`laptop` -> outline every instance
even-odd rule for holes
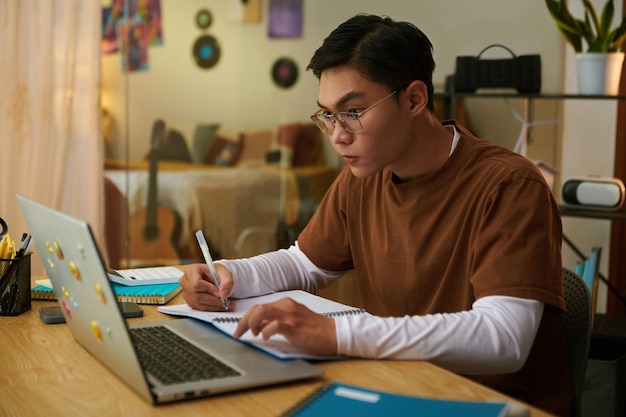
[[[68,325],[75,340],[148,402],[156,404],[206,396],[226,392],[320,376],[324,371],[303,360],[282,360],[232,338],[206,323],[189,318],[127,324],[123,317],[109,281],[106,267],[89,224],[18,195],[18,200]],[[175,360],[174,368],[169,370],[160,369],[173,354],[167,353],[166,349],[180,342],[191,352],[191,375],[185,375],[186,359],[182,357]],[[142,343],[143,337],[153,337],[152,341]],[[165,338],[174,337],[175,341],[164,342]],[[154,354],[159,356],[155,359],[149,359]]]

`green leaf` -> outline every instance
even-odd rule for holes
[[[613,52],[619,50],[626,39],[626,17],[623,18],[619,26],[612,27],[615,11],[614,0],[606,0],[599,16],[591,0],[581,0],[584,7],[584,13],[583,20],[578,19],[571,15],[566,0],[544,0],[550,14],[564,38],[574,49],[578,53],[583,52],[583,38],[587,48],[587,52]]]

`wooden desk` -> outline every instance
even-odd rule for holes
[[[325,382],[336,381],[403,394],[451,399],[477,400],[508,399],[506,396],[428,363],[419,361],[352,360],[321,362],[317,365],[325,371],[324,376],[316,379],[256,389],[165,405],[153,406],[148,404],[75,342],[65,324],[47,325],[38,318],[39,307],[56,304],[51,301],[33,301],[31,310],[17,317],[0,317],[0,416],[116,416],[121,415],[144,416],[277,416]],[[156,320],[172,318],[157,312],[155,306],[144,306],[144,318],[130,320]],[[531,408],[532,417],[549,416],[544,412]],[[171,303],[184,302],[179,294]]]

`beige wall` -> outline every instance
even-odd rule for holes
[[[561,41],[541,1],[489,0],[460,1],[456,0],[424,1],[386,0],[304,0],[304,25],[302,38],[282,40],[267,38],[267,0],[262,0],[262,21],[258,23],[239,23],[230,18],[236,0],[162,0],[164,45],[149,48],[150,71],[122,74],[119,54],[104,56],[103,61],[103,105],[113,113],[116,157],[125,156],[125,137],[129,139],[130,159],[141,157],[147,151],[151,124],[157,118],[162,117],[169,126],[179,128],[190,141],[194,125],[201,122],[220,122],[222,133],[229,135],[245,130],[274,127],[281,122],[305,120],[316,110],[317,81],[311,73],[304,71],[312,54],[331,30],[344,20],[359,12],[385,14],[396,19],[412,21],[428,35],[433,43],[437,66],[434,78],[436,83],[443,84],[445,76],[454,72],[455,56],[460,55],[473,55],[492,43],[505,44],[519,54],[539,53],[543,61],[543,90],[550,92],[560,91]],[[470,108],[489,105],[488,111],[471,112],[470,121],[474,130],[486,138],[505,145],[512,145],[519,134],[519,125],[501,100],[495,103],[469,103]],[[206,31],[216,37],[222,47],[222,58],[211,70],[202,70],[194,64],[191,54],[192,43],[202,33],[194,24],[195,13],[204,6],[213,13],[213,23]],[[293,88],[285,90],[275,87],[270,78],[270,66],[279,56],[291,56],[300,66],[300,78]],[[553,126],[539,129],[538,134],[548,133],[551,145],[555,130]],[[557,160],[550,149],[547,157],[553,164]],[[496,50],[489,56],[496,57],[506,56]],[[553,118],[554,108],[552,104],[549,117]],[[546,141],[536,141],[544,147]]]

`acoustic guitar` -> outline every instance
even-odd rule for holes
[[[161,265],[165,263],[177,263],[179,257],[176,247],[176,243],[180,234],[181,221],[177,213],[166,207],[158,205],[158,185],[157,180],[158,170],[159,148],[165,132],[165,123],[161,120],[156,120],[153,126],[151,139],[147,204],[133,213],[129,220],[130,250],[131,267]]]

